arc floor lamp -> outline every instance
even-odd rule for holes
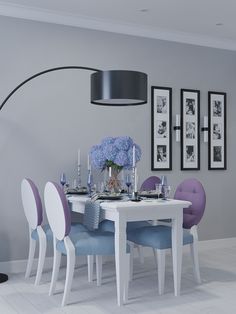
[[[3,101],[0,107],[0,111],[12,95],[19,89],[28,82],[34,79],[39,76],[55,71],[66,70],[70,69],[73,70],[83,70],[95,72],[91,74],[91,103],[96,105],[115,106],[130,106],[141,105],[147,103],[147,74],[142,72],[126,70],[112,70],[104,71],[97,69],[89,67],[81,66],[64,66],[60,67],[56,67],[44,70],[33,75],[26,79],[14,88]],[[0,283],[8,280],[8,275],[0,273]]]

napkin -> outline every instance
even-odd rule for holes
[[[86,227],[90,230],[98,229],[100,223],[102,219],[102,211],[100,205],[101,202],[97,200],[87,200],[85,204],[84,216],[83,223]]]

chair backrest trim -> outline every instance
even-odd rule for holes
[[[21,193],[23,206],[26,218],[29,224],[29,225],[32,229],[36,229],[37,227],[38,226],[42,224],[43,218],[43,212],[41,198],[38,189],[35,184],[32,180],[28,178],[24,178],[21,183]]]
[[[44,192],[44,197],[46,213],[47,215],[49,224],[55,236],[58,240],[61,240],[70,233],[71,225],[71,215],[69,207],[63,190],[57,183],[53,182],[47,182]]]

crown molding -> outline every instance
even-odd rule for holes
[[[220,38],[207,36],[185,32],[172,31],[164,29],[132,24],[124,23],[121,21],[114,21],[94,18],[55,11],[40,9],[42,8],[35,8],[27,6],[8,4],[0,1],[0,15],[5,16],[30,20],[63,25],[83,28],[110,32],[135,36],[156,39],[187,44],[202,46],[221,49],[236,51],[236,41]]]

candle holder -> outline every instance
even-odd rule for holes
[[[78,164],[78,168],[77,169],[78,173],[76,174],[78,174],[77,185],[78,189],[81,189],[81,168],[80,164]]]
[[[131,201],[137,202],[141,201],[141,199],[138,195],[138,192],[133,191],[132,194]]]

